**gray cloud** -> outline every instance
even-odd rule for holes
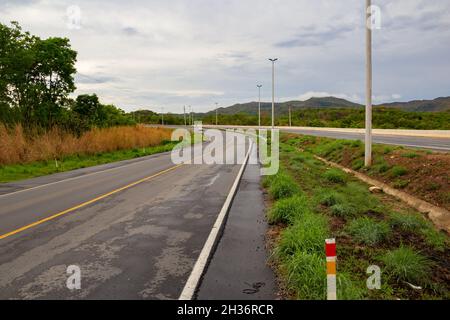
[[[295,47],[318,46],[324,45],[331,41],[341,38],[347,33],[353,31],[356,27],[352,25],[344,25],[337,27],[335,26],[331,27],[326,30],[315,30],[314,26],[305,27],[303,32],[300,32],[290,39],[285,41],[279,42],[274,45],[277,47],[282,47],[286,48]]]
[[[214,102],[219,102],[221,106],[257,99],[256,83],[263,84],[262,98],[267,101],[271,99],[271,66],[266,58],[279,57],[276,67],[276,101],[328,93],[351,99],[364,98],[364,21],[363,0],[338,1],[326,0],[232,0],[222,1],[200,0],[129,0],[125,1],[74,0],[1,0],[0,21],[5,22],[16,20],[27,30],[42,37],[59,36],[69,38],[74,49],[78,51],[76,94],[96,92],[105,103],[113,103],[127,110],[150,106],[180,113],[183,105],[192,105],[198,112],[214,109]],[[374,32],[374,95],[382,99],[401,96],[402,100],[430,98],[449,95],[450,53],[450,4],[448,0],[376,0],[382,11],[382,29]],[[78,5],[81,10],[81,30],[71,30],[66,27],[66,10],[69,5]]]

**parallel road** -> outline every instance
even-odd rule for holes
[[[69,172],[0,186],[0,299],[177,299],[187,280],[240,169],[242,165],[173,165],[169,153],[144,158]],[[66,269],[70,264],[81,268],[81,290],[69,290],[65,284],[69,276]]]
[[[450,131],[448,130],[429,131],[413,130],[374,130],[373,137],[373,143],[395,145],[416,148],[420,148],[446,152],[450,151]],[[308,135],[319,136],[339,139],[364,140],[364,134],[362,130],[352,129],[343,129],[335,128],[331,129],[327,128],[310,128],[304,127],[300,128],[292,127],[276,127],[283,132],[289,132]],[[256,129],[258,127],[240,126],[215,126],[205,125],[204,128],[252,128]]]
[[[415,148],[421,148],[442,151],[450,151],[450,139],[446,138],[434,137],[406,136],[398,135],[373,134],[373,142],[379,144],[383,144],[396,145]],[[298,133],[308,135],[320,136],[340,139],[359,140],[364,141],[364,134],[360,133],[333,131],[320,131],[314,130],[292,129],[282,129],[282,131],[287,132]]]

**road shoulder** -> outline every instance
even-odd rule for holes
[[[245,171],[237,193],[230,210],[223,234],[201,282],[197,295],[197,299],[202,300],[236,299],[241,300],[265,300],[276,299],[276,283],[274,274],[267,264],[268,256],[265,246],[265,235],[268,227],[264,215],[264,201],[260,186],[260,173],[258,165],[248,165]]]

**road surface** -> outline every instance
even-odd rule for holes
[[[375,134],[373,136],[373,142],[379,144],[383,144],[396,145],[415,148],[421,148],[440,151],[450,151],[450,139],[447,138],[433,137],[407,136],[399,135]],[[359,140],[364,141],[364,134],[360,133],[352,132],[328,131],[309,130],[301,129],[290,129],[286,128],[281,131],[296,133],[340,139]]]
[[[415,148],[420,148],[446,152],[450,151],[450,130],[383,130],[375,129],[373,133],[373,143],[382,144],[396,145]],[[317,128],[297,127],[276,127],[283,132],[289,132],[307,135],[319,136],[340,139],[359,140],[364,141],[364,134],[362,129]],[[256,129],[258,127],[244,126],[220,126],[204,125],[203,128],[252,128]]]
[[[187,165],[175,166],[171,161],[169,153],[165,153],[113,164],[77,170],[71,172],[2,185],[0,199],[0,299],[177,299],[181,292],[242,165]],[[68,278],[67,267],[72,265],[81,268],[81,289],[69,290],[65,284]]]

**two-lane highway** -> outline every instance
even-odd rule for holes
[[[170,154],[166,153],[112,165],[79,170],[69,173],[4,185],[0,199],[0,299],[109,299],[174,299],[178,298],[187,280],[242,165],[173,165]],[[68,265],[78,266],[81,271],[81,290],[69,290],[66,286]]]

